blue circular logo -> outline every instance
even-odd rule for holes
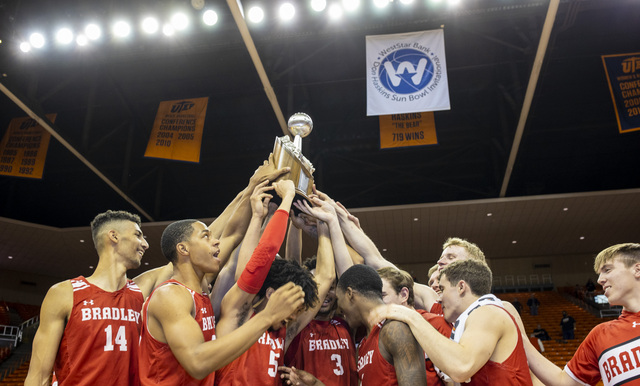
[[[379,78],[382,85],[388,90],[397,94],[411,94],[421,90],[432,80],[434,73],[434,67],[433,63],[429,58],[426,53],[412,49],[400,49],[385,57],[382,61],[379,67]]]

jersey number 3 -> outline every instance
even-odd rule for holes
[[[341,362],[341,355],[337,354],[332,354],[331,356],[331,360],[336,362],[336,367],[333,371],[335,375],[339,376],[344,374],[344,370]]]
[[[113,340],[112,325],[108,325],[104,330],[106,334],[106,343],[104,347],[104,351],[114,351],[114,343],[119,346],[119,351],[127,351],[126,329],[125,326],[120,326],[116,335],[115,340]]]

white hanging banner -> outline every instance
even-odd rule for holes
[[[449,110],[450,106],[446,67],[443,30],[434,30],[408,33],[366,36],[367,79],[367,116],[445,110]]]

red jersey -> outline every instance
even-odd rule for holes
[[[623,384],[636,385],[640,384],[640,312],[634,313],[623,311],[618,319],[606,322],[595,326],[582,343],[564,369],[572,378],[581,383],[594,385],[602,379],[604,386]]]
[[[398,385],[397,379],[394,366],[387,361],[379,352],[379,334],[384,322],[384,321],[373,327],[369,335],[362,340],[358,348],[358,354],[357,369],[359,378],[362,386],[372,385],[379,386],[394,386]]]
[[[351,338],[349,326],[343,319],[335,317],[329,321],[312,320],[292,341],[286,353],[284,363],[288,366],[304,370],[312,374],[327,386],[358,386],[358,376],[355,361],[355,349]]]
[[[501,363],[489,361],[482,367],[471,377],[471,381],[465,385],[473,386],[474,385],[498,385],[502,386],[511,385],[517,386],[524,385],[532,385],[532,382],[521,333],[513,317],[507,311],[500,307],[495,306],[507,313],[516,327],[518,339],[516,346],[509,357]]]
[[[444,315],[441,302],[434,302],[429,312],[433,314],[435,314],[439,316],[444,316]]]
[[[282,327],[276,331],[268,330],[264,332],[260,339],[239,357],[229,364],[216,372],[215,385],[232,385],[236,386],[255,385],[279,385],[281,382],[277,367],[284,365],[284,348],[286,333],[286,328]]]
[[[447,322],[442,316],[430,313],[424,310],[415,310],[422,315],[424,319],[430,323],[433,327],[446,337],[450,337],[452,329],[452,325]],[[432,362],[428,356],[425,351],[425,360],[427,380],[427,385],[444,385],[444,383],[438,375]]]
[[[68,319],[54,364],[55,375],[59,386],[70,385],[139,385],[138,372],[138,345],[140,333],[140,312],[143,301],[143,295],[135,283],[129,280],[122,289],[112,292],[105,291],[87,281],[85,277],[81,276],[70,280],[73,291],[73,305]]]
[[[195,386],[200,385],[214,385],[215,371],[201,380],[197,380],[189,375],[174,356],[168,344],[156,340],[148,330],[147,321],[148,305],[150,300],[155,292],[155,289],[145,302],[142,311],[142,329],[140,341],[140,354],[139,358],[140,370],[140,385],[170,385],[174,386],[183,385]],[[206,293],[197,293],[175,280],[171,279],[160,285],[156,289],[166,285],[178,285],[188,290],[192,297],[194,303],[195,319],[201,327],[203,335],[205,341],[211,341],[216,339],[215,332],[215,318],[210,299]]]

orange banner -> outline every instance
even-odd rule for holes
[[[30,117],[12,118],[8,129],[0,143],[0,174],[3,175],[42,179],[43,173],[50,138],[50,133],[34,120]],[[45,115],[51,122],[55,122],[56,114]]]
[[[379,116],[380,130],[380,148],[392,148],[412,146],[419,146],[437,144],[437,137],[435,127],[434,112],[424,112],[420,113],[413,113],[386,115]]]
[[[208,97],[191,99],[170,101],[164,101],[160,103],[145,154],[146,157],[162,158],[193,162],[199,162],[203,130],[208,101]]]

